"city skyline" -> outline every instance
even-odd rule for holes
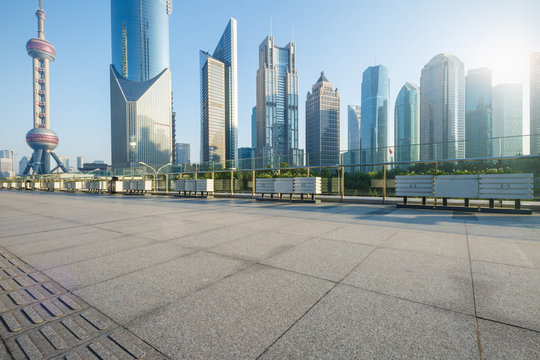
[[[539,6],[533,2],[521,1],[518,6],[508,7],[501,5],[496,11],[490,12],[485,17],[499,19],[499,11],[514,14],[513,18],[521,19],[511,33],[501,38],[493,27],[489,28],[490,33],[481,27],[488,21],[482,20],[480,24],[471,25],[471,19],[466,19],[453,34],[446,32],[439,44],[425,40],[426,45],[414,53],[399,57],[402,65],[391,59],[401,51],[398,42],[383,34],[382,38],[389,42],[388,50],[382,51],[380,47],[375,47],[357,60],[354,65],[343,66],[345,60],[336,58],[333,50],[344,49],[346,36],[335,44],[324,42],[325,36],[319,39],[324,43],[325,53],[315,61],[310,60],[317,51],[309,28],[298,19],[298,7],[288,16],[274,16],[274,35],[282,39],[291,38],[291,24],[295,22],[295,41],[301,49],[298,67],[301,76],[299,82],[300,104],[305,100],[304,95],[311,85],[307,80],[319,73],[314,68],[324,68],[340,90],[342,98],[342,113],[347,103],[358,103],[361,95],[359,88],[360,79],[357,67],[363,69],[369,65],[378,62],[383,63],[388,66],[392,83],[396,85],[407,81],[419,82],[418,73],[425,61],[439,51],[450,51],[464,61],[466,69],[489,66],[493,67],[494,83],[518,81],[524,83],[524,99],[528,100],[528,74],[530,53],[537,49],[529,47],[534,43],[527,34],[533,33],[537,26],[531,21],[527,21],[528,17]],[[72,26],[73,34],[66,34],[65,30],[73,20],[62,15],[69,11],[75,12],[79,7],[74,4],[66,4],[51,0],[46,2],[49,18],[54,18],[48,31],[60,47],[62,55],[62,63],[56,66],[53,81],[58,77],[59,81],[55,86],[53,116],[55,120],[55,130],[64,133],[59,135],[63,142],[61,155],[68,155],[73,160],[76,155],[84,155],[90,159],[103,159],[110,162],[106,120],[108,105],[107,96],[103,97],[103,74],[91,79],[89,74],[96,74],[99,70],[93,59],[110,63],[110,50],[100,42],[110,42],[107,28],[93,27],[87,38],[93,53],[89,55],[92,62],[85,60],[76,65],[71,63],[75,58],[77,44],[71,42],[68,48],[65,44],[69,39],[84,30],[84,19]],[[239,28],[239,77],[240,108],[239,125],[240,138],[239,146],[249,145],[251,128],[249,122],[252,107],[254,103],[254,59],[257,43],[269,28],[269,12],[257,14],[251,5],[244,9],[239,6],[230,6],[230,11],[220,5],[211,17],[211,23],[205,31],[189,40],[189,44],[195,43],[199,49],[203,44],[215,42],[215,34],[227,18],[238,13],[241,26]],[[193,112],[198,113],[198,107],[190,104],[191,95],[181,87],[196,88],[197,82],[192,81],[193,76],[198,77],[196,67],[182,66],[185,71],[174,76],[187,80],[173,87],[178,99],[174,107],[185,109],[178,121],[184,130],[179,132],[177,142],[190,142],[193,146],[192,153],[197,153],[199,132],[197,117],[192,116]],[[199,18],[198,5],[189,6],[173,3],[180,10],[171,20],[171,52],[178,54],[172,56],[173,68],[180,69],[178,63],[196,57],[196,51],[191,51],[191,45],[186,49],[183,44],[187,41],[178,28],[187,28],[194,19],[183,25],[179,23],[187,18],[184,10],[192,10],[195,18]],[[493,55],[503,49],[516,49],[521,51],[515,51],[518,62],[504,61],[516,64],[524,64],[526,77],[515,80],[498,75],[497,67],[502,60],[491,62]],[[18,119],[23,122],[28,118],[27,111],[9,108],[14,104],[27,102],[27,95],[18,89],[28,85],[21,84],[28,75],[20,71],[17,78],[21,83],[10,87],[10,92],[26,97],[25,101],[20,100],[8,101],[13,96],[7,96],[7,116]],[[102,90],[85,92],[85,96],[90,98],[91,107],[81,114],[73,107],[81,101],[62,100],[70,97],[66,89],[81,86]],[[13,9],[14,18],[21,20],[20,25],[7,20],[3,24],[11,24],[17,39],[21,31],[26,39],[29,34],[23,24],[28,21],[19,9],[35,10],[35,4],[13,4],[4,7]],[[331,13],[331,24],[335,25],[341,16],[346,17],[345,10],[364,9],[375,13],[377,6],[363,7],[347,1]],[[109,22],[108,1],[103,4],[97,1],[89,11],[89,16],[106,26]],[[5,136],[0,138],[5,148],[14,148],[18,158],[29,153],[21,140],[12,140]],[[84,119],[97,126],[90,128],[83,141],[75,135]],[[474,38],[488,34],[484,47],[486,56],[479,56],[481,51],[473,49]],[[83,66],[87,73],[76,72],[82,80],[68,86],[64,78]],[[4,62],[14,67],[7,78],[17,74],[18,64],[7,61],[11,58],[23,58],[19,56],[10,55]],[[300,105],[299,116],[299,134],[303,134],[305,116]],[[528,130],[528,105],[524,103],[524,132]],[[391,87],[390,104],[394,103],[399,87]],[[8,133],[19,132],[16,120],[16,124],[8,124],[7,129]],[[312,9],[308,9],[308,14],[321,8],[322,4],[315,2]],[[436,10],[433,5],[427,12],[435,17]],[[357,33],[350,28],[340,24],[340,31],[346,30]],[[346,127],[342,127],[341,139],[346,139]],[[305,148],[303,136],[299,136],[300,148]],[[515,36],[516,41],[510,41],[514,32],[525,36]],[[315,33],[320,37],[325,32],[321,29]],[[388,15],[395,15],[398,10],[391,10]],[[472,32],[472,36],[467,38],[463,34]],[[425,24],[420,30],[425,31],[429,24]],[[247,31],[256,23],[253,31]],[[438,34],[430,34],[429,40]],[[97,80],[101,81],[100,86],[96,86]],[[514,65],[517,69],[524,66]],[[191,136],[194,131],[198,136]],[[251,38],[259,38],[254,42]],[[195,161],[199,158],[192,156]]]

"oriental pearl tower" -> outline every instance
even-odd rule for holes
[[[33,112],[34,116],[33,129],[28,132],[26,136],[26,142],[34,151],[30,161],[22,175],[29,175],[31,169],[33,175],[46,174],[53,172],[60,168],[65,173],[69,172],[53,151],[58,145],[59,141],[57,136],[50,128],[49,63],[54,61],[56,56],[56,51],[52,44],[45,39],[44,24],[46,18],[43,9],[43,0],[39,0],[39,8],[36,13],[38,21],[38,37],[32,39],[27,42],[26,47],[28,54],[33,60],[33,97],[34,103]],[[58,165],[51,171],[50,166],[50,159],[51,155]]]

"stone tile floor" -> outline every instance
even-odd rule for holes
[[[389,206],[325,203],[317,205],[258,202],[246,200],[204,200],[143,196],[118,196],[12,191],[0,192],[0,359],[305,359],[540,359],[540,216],[472,214],[401,209]]]

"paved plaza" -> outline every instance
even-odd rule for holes
[[[12,191],[0,192],[0,359],[447,359],[540,359],[540,215],[498,215],[398,209],[394,206],[329,203],[317,204],[292,204],[233,199],[203,200],[145,196],[120,196]]]

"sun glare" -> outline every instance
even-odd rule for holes
[[[508,47],[506,48],[501,48],[494,51],[491,57],[491,62],[490,62],[493,74],[493,84],[508,83],[523,83],[525,79],[527,79],[529,70],[528,65],[529,58],[526,50]]]

